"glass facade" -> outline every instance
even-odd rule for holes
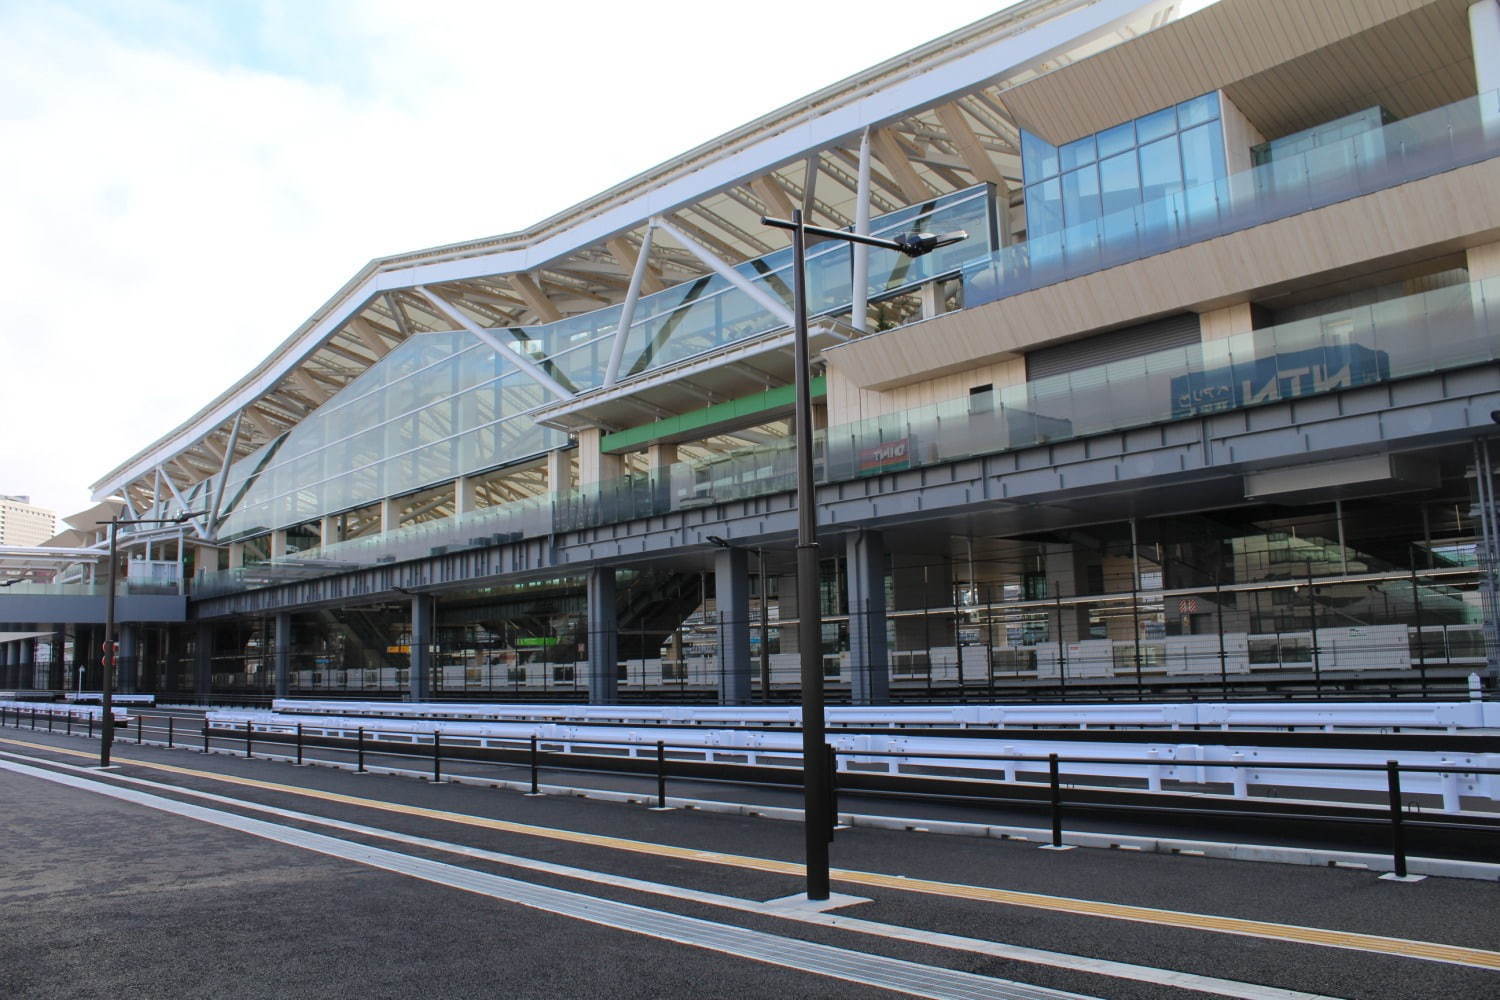
[[[467,332],[420,333],[404,342],[288,432],[232,466],[227,479],[221,535],[230,539],[283,528],[473,473],[529,459],[568,443],[565,433],[538,426],[526,414],[552,397],[507,358]],[[641,298],[632,321],[621,375],[639,375],[775,329],[783,323],[723,277],[711,275]],[[970,240],[914,260],[892,251],[870,251],[869,296],[874,299],[892,296],[962,268],[965,261],[994,247],[993,192],[981,185],[874,219],[871,232],[885,234],[912,230],[968,230]],[[542,326],[493,329],[511,350],[535,362],[567,389],[581,392],[601,385],[620,315],[619,305]],[[852,253],[847,243],[828,241],[809,253],[809,297],[816,314],[847,312],[851,299]],[[738,271],[780,301],[790,303],[790,249],[740,264]]]
[[[1139,206],[1148,206],[1144,217],[1148,225],[1165,225],[1169,197],[1210,185],[1227,175],[1218,92],[1213,92],[1057,147],[1022,129],[1022,164],[1027,220],[1027,238],[1033,255],[1057,254],[1108,238],[1108,230],[1097,223]],[[1190,199],[1187,207],[1212,210],[1212,202],[1199,197]]]

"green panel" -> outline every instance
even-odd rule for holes
[[[788,385],[754,394],[604,436],[601,441],[601,452],[612,453],[634,451],[662,439],[723,423],[738,422],[750,417],[795,405],[795,385]],[[826,397],[826,375],[812,379],[810,389],[813,398]]]

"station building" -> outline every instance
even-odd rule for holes
[[[809,250],[825,675],[833,701],[1455,696],[1497,682],[1493,438],[1500,391],[1500,9],[1496,0],[1222,0],[1185,15],[1170,1],[1028,0],[764,116],[524,231],[371,261],[260,364],[188,420],[99,478],[95,495],[145,523],[122,525],[124,686],[172,698],[308,696],[742,702],[796,698],[790,249],[765,215],[878,234],[966,231],[967,239],[917,259],[831,240]],[[101,571],[90,561],[0,591],[0,620],[12,624],[0,686],[97,685]],[[65,543],[99,551],[99,527]]]

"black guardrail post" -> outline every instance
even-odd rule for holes
[[[357,729],[357,767],[356,769],[357,773],[365,773],[364,760],[364,731],[362,726]]]
[[[1407,866],[1401,798],[1400,771],[1398,762],[1394,760],[1387,760],[1387,769],[1391,825],[1392,851],[1395,875],[1399,878],[1405,878],[1407,874]]]
[[[657,809],[666,810],[666,775],[664,741],[657,741],[656,747],[657,751]]]
[[[31,720],[31,730],[35,732],[36,728],[37,710],[33,707],[30,712]]]
[[[304,741],[303,724],[299,721],[296,725],[296,766],[303,766]]]
[[[1054,848],[1062,848],[1061,793],[1059,771],[1059,759],[1057,753],[1050,753],[1049,758],[1050,804],[1051,808],[1052,844]]]
[[[203,752],[208,753],[210,749],[210,741],[209,724],[205,717],[202,729]]]
[[[71,735],[73,719],[73,713],[70,707],[66,717],[66,726],[65,731],[67,735]]]
[[[435,729],[433,735],[433,782],[437,783],[441,781],[441,732]]]
[[[246,725],[245,738],[245,755],[248,759],[253,756],[252,748],[253,728],[253,723],[247,719]]]
[[[52,734],[53,731],[54,715],[49,708],[47,715],[48,724],[47,731]]]
[[[137,726],[137,742],[138,746],[143,743],[144,725],[145,715],[137,716],[136,722]]]
[[[827,758],[826,772],[828,789],[825,799],[828,809],[828,842],[833,842],[838,823],[837,753],[831,744],[824,744]]]
[[[174,748],[174,724],[175,716],[167,716],[167,747],[170,749]]]
[[[534,733],[530,739],[530,766],[531,788],[530,795],[536,796],[541,794],[539,788],[539,762],[538,739]]]
[[[87,716],[88,724],[88,736],[91,740],[93,737],[93,715],[91,711]]]

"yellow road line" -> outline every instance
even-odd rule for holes
[[[1114,903],[834,868],[829,877],[843,883],[1096,917],[1384,954],[1500,970],[1500,952],[1376,935]],[[241,786],[381,811],[503,832],[662,857],[703,862],[784,875],[802,876],[805,868],[799,863],[645,842],[625,838],[558,829],[396,803],[116,756],[112,758],[119,763]],[[0,742],[77,757],[94,758],[94,754],[1,737]]]

